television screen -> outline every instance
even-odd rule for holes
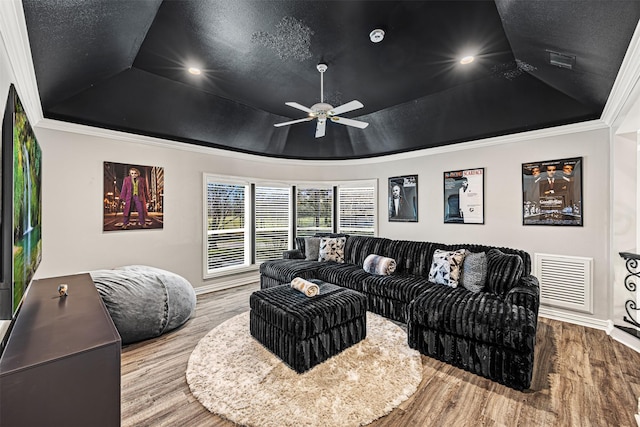
[[[42,153],[17,93],[14,97],[13,130],[13,276],[12,311],[15,313],[37,268],[40,263],[42,254],[41,229],[41,169]]]
[[[11,85],[5,109],[2,130],[2,148],[0,157],[2,177],[0,212],[0,242],[1,246],[0,267],[0,320],[8,320],[14,318],[42,257],[41,224],[42,213],[41,196],[41,171],[42,153],[15,88]]]

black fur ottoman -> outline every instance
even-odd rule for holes
[[[304,294],[286,285],[255,291],[250,297],[250,329],[251,335],[298,373],[304,372],[362,340],[366,335],[366,298],[361,293],[317,280],[310,280],[320,286],[320,294],[310,298]]]

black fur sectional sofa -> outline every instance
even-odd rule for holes
[[[394,320],[407,323],[408,344],[422,353],[519,390],[530,388],[532,374],[539,299],[539,283],[531,273],[531,261],[528,253],[521,250],[472,244],[450,244],[397,240],[375,237],[338,235],[325,237],[344,237],[343,262],[305,260],[305,238],[296,238],[296,249],[285,252],[285,259],[263,262],[260,267],[261,289],[288,284],[293,278],[318,279],[355,290],[365,295],[368,310]],[[429,278],[435,251],[456,251],[463,249],[473,254],[486,253],[486,277],[483,290],[470,290],[460,285],[456,287],[433,283]],[[395,271],[387,275],[372,274],[363,269],[364,260],[371,254],[392,258],[396,265]],[[465,265],[461,264],[461,276],[465,274]]]

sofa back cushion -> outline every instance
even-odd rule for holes
[[[498,249],[493,248],[487,252],[487,289],[498,295],[504,295],[520,281],[523,275],[524,269],[524,265],[522,259],[518,256],[514,254],[507,254]]]
[[[390,239],[375,237],[350,235],[345,244],[345,262],[361,266],[363,266],[364,262],[368,255],[373,254],[385,256],[386,248],[390,242]]]
[[[432,261],[433,253],[435,249],[432,249],[432,243],[426,242],[409,241],[401,240],[393,240],[387,245],[385,256],[396,260],[396,274],[407,274],[418,275],[428,277]]]

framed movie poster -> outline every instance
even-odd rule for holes
[[[103,221],[103,231],[146,229],[163,229],[164,182],[164,168],[155,166],[144,166],[140,165],[104,162]]]
[[[582,175],[582,157],[526,163],[522,164],[523,221],[523,225],[556,225],[583,226]]]
[[[389,178],[389,197],[388,210],[390,222],[418,222],[418,175],[402,176]]]
[[[444,172],[444,223],[484,224],[484,168],[476,168],[456,171]]]

